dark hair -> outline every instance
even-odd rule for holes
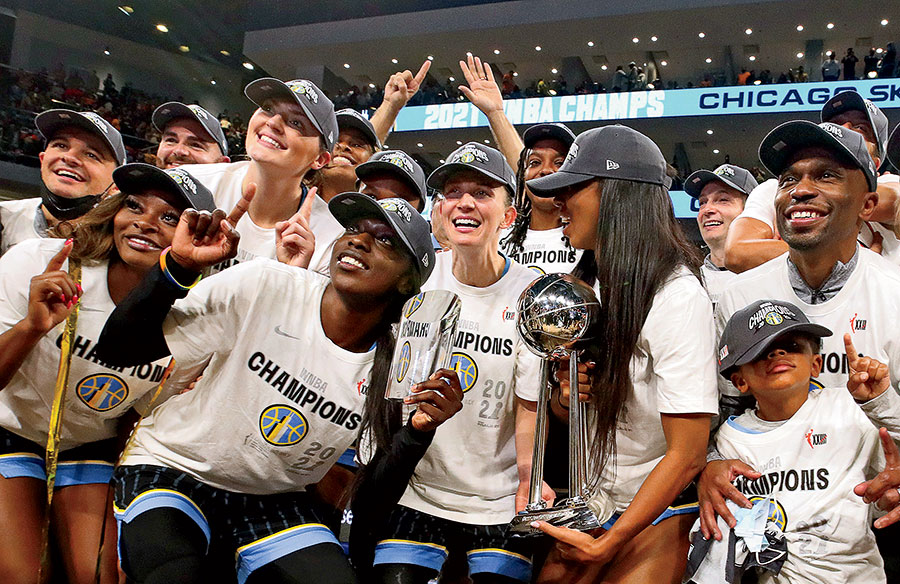
[[[655,295],[679,266],[686,266],[699,279],[700,256],[698,250],[688,241],[675,217],[667,189],[659,185],[615,179],[598,179],[600,190],[596,245],[594,250],[586,250],[573,273],[590,284],[597,282],[602,309],[593,340],[587,345],[587,354],[596,362],[591,401],[596,419],[596,433],[591,452],[594,468],[600,469],[615,456],[615,436],[617,419],[624,415],[623,406],[632,388],[630,373],[631,360],[640,350],[637,343]],[[591,489],[595,488],[599,478],[599,473],[591,479]]]
[[[531,220],[532,205],[526,191],[525,175],[527,159],[531,152],[530,148],[523,148],[520,154],[516,170],[516,189],[513,203],[517,213],[516,218],[508,234],[500,242],[502,249],[507,253],[514,256],[520,252],[530,226]],[[567,248],[571,247],[567,239],[563,239]]]

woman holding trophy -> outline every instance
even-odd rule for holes
[[[529,478],[540,361],[523,345],[516,332],[516,299],[535,277],[535,272],[499,254],[499,233],[516,219],[512,201],[516,176],[498,150],[472,142],[459,147],[428,179],[428,185],[439,191],[434,217],[449,241],[450,250],[437,255],[435,271],[425,288],[453,291],[461,300],[458,330],[450,366],[458,372],[464,396],[464,409],[439,428],[390,519],[383,537],[376,547],[374,565],[377,581],[387,583],[424,584],[439,575],[449,550],[466,553],[469,573],[474,583],[528,582],[532,573],[529,554],[520,541],[510,540],[505,530],[518,505],[525,506]]]
[[[680,582],[687,555],[688,533],[697,513],[696,495],[687,487],[704,464],[711,415],[717,412],[714,336],[711,305],[697,276],[698,258],[675,220],[668,195],[667,163],[656,145],[648,137],[619,124],[588,130],[577,137],[559,172],[527,182],[532,194],[554,198],[568,224],[564,231],[573,246],[586,251],[574,274],[595,285],[602,308],[594,343],[586,351],[586,358],[595,362],[589,380],[589,418],[593,425],[588,490],[611,509],[601,529],[590,535],[536,521],[535,526],[558,540],[537,582]],[[563,408],[568,406],[568,392],[558,397]]]

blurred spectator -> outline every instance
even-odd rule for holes
[[[855,68],[858,60],[852,48],[848,48],[846,54],[842,59],[844,80],[856,80]]]
[[[619,66],[617,66],[614,74],[612,88],[614,92],[620,92],[628,89],[628,75],[624,72],[623,68],[620,64]]]
[[[896,49],[894,43],[890,41],[882,57],[878,72],[878,77],[883,78],[891,78],[895,76],[895,71],[897,56]]]
[[[738,79],[738,85],[747,85],[750,74],[745,68],[741,68],[741,72],[738,76],[737,81]]]
[[[840,64],[835,59],[835,55],[833,51],[827,53],[826,59],[823,63],[821,68],[823,81],[835,81],[839,79],[840,75]]]
[[[863,78],[870,78],[870,74],[871,72],[876,74],[871,76],[872,77],[877,76],[877,71],[878,65],[880,58],[876,55],[876,51],[873,47],[867,56],[864,57],[864,67]]]

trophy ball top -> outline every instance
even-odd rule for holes
[[[537,279],[523,291],[519,298],[517,306],[517,328],[522,339],[532,352],[545,359],[563,357],[576,342],[584,338],[589,329],[596,323],[599,316],[600,304],[592,288],[580,280],[568,274],[548,274]]]

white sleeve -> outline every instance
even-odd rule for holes
[[[866,402],[859,404],[861,409],[876,428],[885,427],[895,442],[900,442],[900,394],[899,396],[892,386],[886,390],[883,394]]]
[[[237,264],[225,271],[204,279],[184,298],[176,302],[165,319],[163,326],[166,342],[179,368],[191,368],[204,361],[212,354],[229,352],[245,319],[253,317],[251,307],[259,294],[265,290],[265,262],[261,260]]]
[[[533,353],[520,341],[517,345],[516,361],[514,378],[515,380],[515,395],[523,400],[537,402],[538,396],[540,386],[541,364],[541,359]]]
[[[761,221],[770,227],[774,233],[776,229],[775,222],[775,197],[777,193],[777,179],[769,179],[760,184],[751,192],[739,217],[748,217]]]
[[[663,414],[700,413],[716,414],[718,410],[715,352],[715,337],[711,302],[696,279],[691,276],[677,278],[667,284],[654,300],[641,332],[646,342],[653,365],[653,374],[656,380],[658,411]]]
[[[39,246],[58,242],[58,248],[62,248],[63,240],[53,240],[44,244],[44,240],[33,239],[25,241],[10,248],[8,252],[0,258],[0,332],[5,332],[27,316],[31,279],[45,270],[46,262]]]

